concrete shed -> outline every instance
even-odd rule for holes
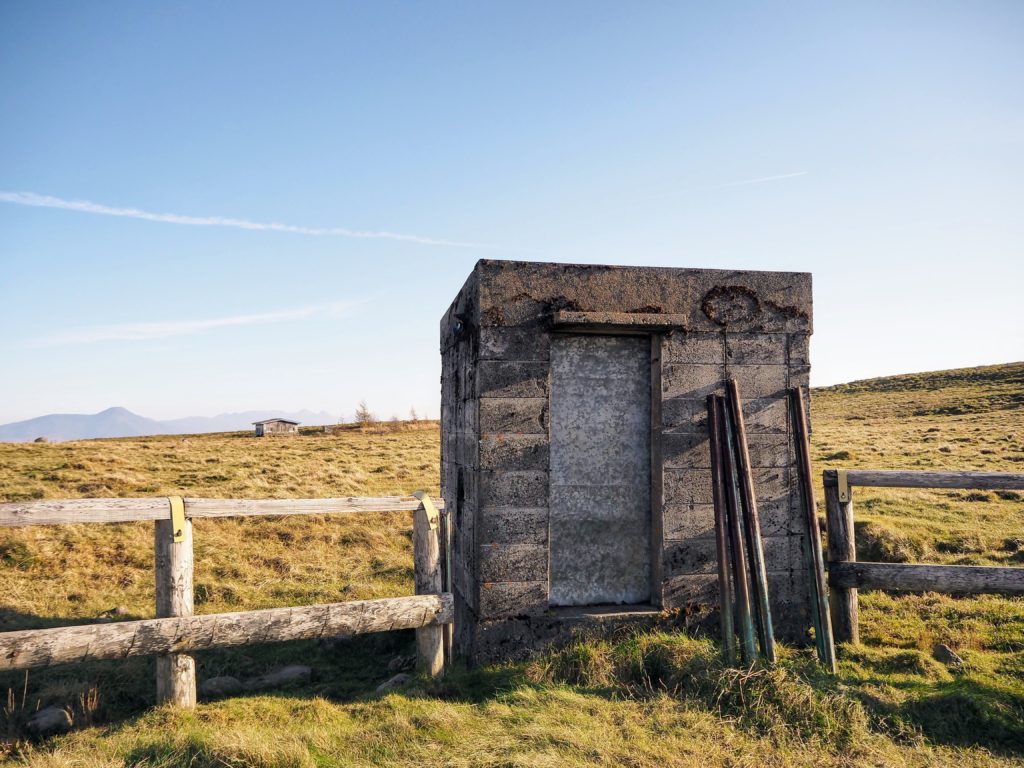
[[[478,262],[441,322],[442,380],[442,494],[454,520],[454,580],[457,648],[473,662],[524,656],[542,645],[623,622],[656,620],[669,612],[689,625],[717,626],[717,575],[705,398],[735,376],[743,396],[777,635],[792,641],[805,640],[808,628],[807,580],[786,388],[808,385],[812,279],[805,273],[572,265],[483,260]]]
[[[274,435],[293,435],[298,433],[298,428],[299,422],[281,418],[274,418],[253,422],[255,429],[255,436],[260,437]]]

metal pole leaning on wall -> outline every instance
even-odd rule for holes
[[[414,532],[413,539],[416,594],[442,594],[441,552],[440,547],[440,515],[429,496],[420,490],[413,494],[422,502],[414,514]],[[417,668],[433,677],[441,676],[444,668],[444,646],[445,626],[429,626],[416,629],[417,649]]]
[[[741,515],[739,498],[739,481],[737,475],[729,421],[724,401],[721,396],[717,396],[718,432],[722,439],[721,465],[725,488],[725,497],[729,529],[729,538],[732,551],[732,565],[740,649],[744,662],[751,663],[756,657],[756,645],[751,600],[751,589],[744,546],[744,523]]]
[[[853,513],[852,495],[843,470],[824,470],[823,481],[826,499],[826,521],[828,541],[828,557],[830,570],[833,564],[856,562],[856,552]],[[830,608],[835,642],[859,643],[859,605],[857,588],[831,586],[830,592]]]
[[[736,379],[730,378],[727,383],[727,436],[731,436],[737,471],[740,482],[740,495],[744,517],[744,528],[750,563],[752,587],[752,601],[759,632],[759,638],[763,657],[770,663],[776,663],[777,657],[768,591],[767,576],[758,512],[741,399]]]
[[[802,390],[798,387],[789,390],[788,394],[797,458],[801,502],[807,537],[807,556],[809,572],[811,600],[811,613],[815,630],[815,642],[819,661],[835,675],[837,669],[821,543],[820,529],[817,515],[810,461],[809,432]]]
[[[725,483],[722,466],[722,436],[719,430],[721,420],[719,415],[720,405],[715,395],[711,394],[707,398],[709,441],[711,456],[712,487],[715,518],[716,547],[717,553],[721,640],[725,662],[730,665],[735,664],[736,656],[733,591],[730,576],[729,525],[726,507]]]
[[[193,576],[194,568],[192,522],[186,518],[182,497],[169,497],[169,518],[155,521],[154,530],[155,542],[156,618],[191,617],[194,611],[193,590]],[[156,658],[156,698],[158,704],[166,703],[183,708],[194,708],[196,703],[196,668],[194,658],[186,653],[163,654]]]

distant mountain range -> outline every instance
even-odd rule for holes
[[[9,442],[30,441],[40,437],[58,441],[97,438],[171,434],[191,434],[248,430],[252,428],[252,422],[270,418],[285,418],[307,425],[335,424],[337,418],[329,413],[304,410],[297,412],[267,411],[250,411],[235,413],[226,413],[211,417],[190,417],[162,421],[140,416],[122,407],[112,407],[95,414],[51,414],[23,421],[0,425],[0,441]]]

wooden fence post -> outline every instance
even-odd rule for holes
[[[856,563],[856,551],[852,495],[845,484],[846,500],[840,498],[839,474],[837,470],[827,470],[822,474],[826,500],[826,519],[828,542],[828,563]],[[834,638],[836,642],[859,643],[859,616],[858,593],[855,588],[831,586],[829,598]]]
[[[178,513],[171,518],[155,521],[156,614],[158,618],[193,616],[194,611],[193,594],[193,548],[192,521],[184,517],[182,500],[177,496],[170,500],[172,511],[178,506]],[[181,708],[194,708],[196,701],[196,678],[194,657],[186,654],[163,654],[156,658],[156,696],[158,704],[169,703]]]
[[[414,514],[414,534],[413,539],[416,594],[442,594],[442,579],[439,535],[440,525],[440,515],[427,494],[416,492],[422,503]],[[416,629],[417,647],[417,668],[435,678],[442,674],[444,665],[444,626],[429,626]]]

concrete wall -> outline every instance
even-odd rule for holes
[[[442,380],[442,493],[455,521],[454,575],[458,647],[473,660],[519,656],[544,643],[603,620],[551,609],[549,527],[551,488],[551,341],[554,333],[645,333],[651,342],[651,545],[652,605],[677,612],[684,621],[713,627],[717,587],[705,398],[711,392],[723,393],[726,378],[736,377],[743,395],[777,631],[786,640],[804,640],[807,628],[807,594],[793,452],[785,396],[786,387],[808,386],[808,339],[811,332],[811,283],[809,274],[567,265],[479,261],[441,322]]]

